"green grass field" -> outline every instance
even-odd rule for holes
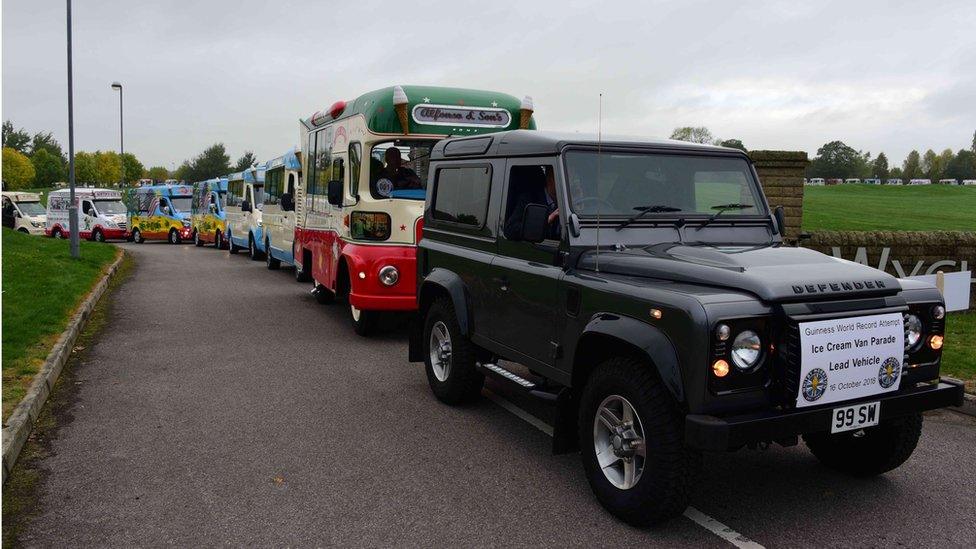
[[[881,186],[861,185],[806,186],[804,194],[803,230],[809,232],[820,230],[865,230],[919,231],[942,230],[976,231],[976,187],[935,185],[921,186]]]
[[[964,380],[970,393],[976,393],[976,337],[976,311],[948,313],[947,328],[941,373]]]
[[[70,259],[68,241],[27,235],[4,228],[2,232],[2,325],[2,416],[4,422],[25,393],[34,375],[43,364],[45,358],[67,324],[69,317],[119,251],[114,245],[81,241],[81,260]]]

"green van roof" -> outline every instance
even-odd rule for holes
[[[401,86],[407,98],[407,110],[409,134],[471,135],[515,129],[519,129],[521,100],[511,95],[492,91],[428,86]],[[357,115],[363,115],[369,130],[376,133],[402,134],[403,132],[394,103],[394,86],[366,93],[343,105],[341,101],[301,121],[310,130],[324,126],[334,120],[340,120]],[[532,117],[529,122],[529,129],[536,129],[535,121]]]

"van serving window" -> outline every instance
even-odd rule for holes
[[[491,167],[481,166],[447,167],[438,169],[432,209],[433,219],[477,227],[483,226],[486,216],[491,184]]]

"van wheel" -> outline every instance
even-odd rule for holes
[[[200,237],[199,231],[194,231],[193,236],[193,241],[195,246],[197,247],[201,247],[203,246],[203,242]]]
[[[105,242],[105,237],[103,233],[100,229],[95,229],[92,234],[92,240],[96,242]]]
[[[170,244],[180,244],[182,240],[178,233],[176,229],[171,229],[169,233],[168,239]]]
[[[313,282],[315,293],[316,301],[320,304],[324,305],[333,303],[335,300],[335,294],[328,288],[321,284],[317,284]]]
[[[62,239],[63,237],[62,231],[60,228],[56,228],[52,230],[52,237],[58,239]]]
[[[898,467],[908,460],[916,447],[921,433],[923,420],[921,413],[884,421],[877,426],[861,430],[834,434],[823,432],[803,435],[804,442],[823,465],[830,468],[853,476],[864,477],[880,475]]]
[[[302,257],[304,258],[300,266],[296,261],[299,256],[293,244],[293,258],[295,258],[295,277],[297,282],[303,283],[312,281],[310,259]]]
[[[584,468],[590,485],[598,500],[610,513],[633,526],[647,526],[660,523],[683,514],[689,503],[689,493],[700,466],[701,454],[685,447],[683,442],[684,420],[671,396],[647,364],[631,358],[618,357],[608,360],[597,367],[584,388],[579,409],[579,441]]]
[[[18,229],[18,233],[19,232],[26,234],[30,234],[28,230],[25,228],[22,227]]]
[[[214,240],[214,247],[219,250],[219,249],[223,249],[224,245],[223,238],[221,232],[219,231],[215,231]]]
[[[230,254],[234,255],[238,253],[239,249],[233,242],[232,238],[232,234],[229,232],[226,239],[227,241],[227,248]]]
[[[248,255],[251,260],[256,261],[262,259],[261,252],[257,249],[255,240],[253,234],[249,234],[248,241]]]
[[[142,235],[140,230],[137,228],[135,229],[134,229],[132,234],[133,242],[138,243],[136,244],[141,244],[145,242],[145,240]]]
[[[378,315],[377,311],[368,311],[359,309],[350,304],[350,314],[354,330],[356,334],[365,337],[370,335],[375,331]]]
[[[447,404],[454,405],[478,399],[484,382],[484,375],[477,370],[475,364],[476,348],[469,339],[461,334],[453,304],[447,298],[440,298],[428,310],[424,323],[423,341],[424,345],[425,369],[429,385],[432,391],[439,400]]]
[[[265,253],[266,265],[269,270],[276,270],[280,268],[281,262],[279,259],[273,257],[271,251],[270,242],[267,238],[264,243],[266,252]]]

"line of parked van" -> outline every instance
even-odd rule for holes
[[[890,178],[883,180],[879,178],[849,178],[845,179],[835,178],[804,178],[804,184],[815,186],[847,184],[891,185],[904,185],[904,179],[900,178]],[[965,179],[961,180],[946,178],[937,180],[937,184],[944,185],[962,185],[971,186],[976,185],[976,179]],[[908,180],[908,185],[931,185],[932,181],[929,179],[917,178]]]

